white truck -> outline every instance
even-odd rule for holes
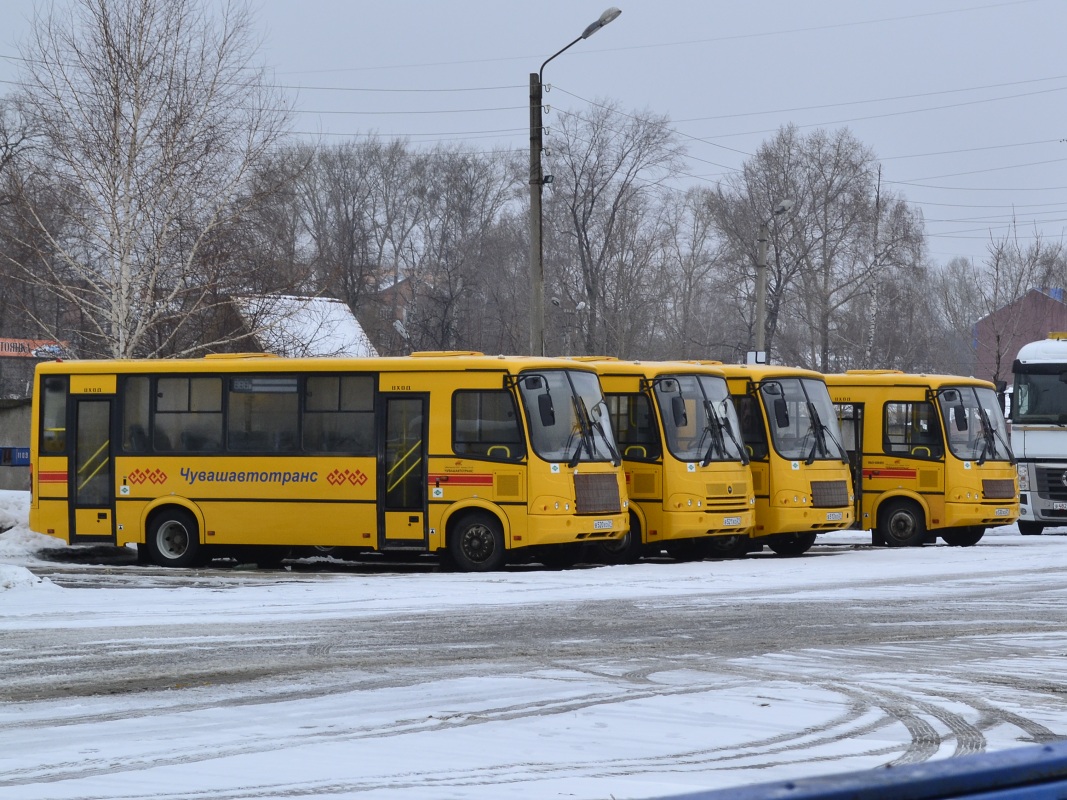
[[[1050,333],[1047,339],[1029,343],[1021,348],[1012,368],[1014,379],[1011,401],[1011,446],[1017,461],[1020,502],[1019,531],[1026,536],[1040,534],[1045,527],[1067,526],[1067,333]]]

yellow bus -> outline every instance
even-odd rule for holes
[[[286,359],[255,354],[182,360],[57,361],[38,364],[33,403],[31,529],[73,543],[136,544],[145,560],[167,566],[196,566],[214,555],[251,554],[261,563],[279,559],[292,547],[314,547],[446,555],[462,571],[499,569],[511,553],[550,554],[560,545],[624,537],[629,522],[624,477],[595,369],[560,359],[485,356],[478,353],[428,353],[396,358],[350,359]]]
[[[665,550],[669,556],[683,561],[715,556],[720,542],[731,543],[737,535],[747,536],[754,523],[754,500],[747,456],[740,438],[739,425],[723,372],[711,366],[690,363],[621,361],[607,358],[580,359],[597,367],[625,470],[630,507],[629,533],[621,539],[600,543],[601,557],[613,563],[634,563],[644,554],[654,555]]]
[[[738,553],[767,546],[780,555],[800,555],[810,549],[819,533],[850,528],[853,523],[853,494],[848,460],[823,375],[801,368],[765,364],[725,365],[721,367],[726,375],[741,424],[742,437],[749,456],[754,487],[756,518],[750,541],[739,538],[736,545]]]
[[[871,529],[873,543],[896,547],[919,545],[938,535],[949,545],[966,546],[977,544],[988,527],[1012,524],[1019,515],[1017,476],[1001,406],[992,383],[969,377],[909,374],[888,370],[857,370],[825,376],[853,465],[857,499],[857,528]]]

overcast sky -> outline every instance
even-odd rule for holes
[[[263,28],[263,56],[279,84],[294,87],[298,111],[293,128],[302,135],[333,142],[369,134],[406,137],[413,143],[455,143],[478,150],[529,148],[528,75],[573,39],[613,1],[624,12],[616,21],[553,60],[545,69],[548,138],[560,111],[579,110],[598,100],[615,99],[626,110],[649,110],[667,116],[690,150],[687,183],[714,184],[737,169],[780,127],[793,122],[805,132],[846,127],[882,161],[884,185],[920,208],[926,220],[930,257],[943,263],[957,254],[982,259],[990,236],[1003,237],[1013,216],[1026,243],[1038,232],[1059,241],[1067,227],[1067,127],[1063,102],[1067,84],[1067,66],[1061,63],[1067,12],[1066,0],[748,0],[744,3],[722,0],[374,0],[252,0]],[[0,80],[11,81],[17,70],[15,43],[25,35],[33,0],[5,0],[5,26],[0,38]]]

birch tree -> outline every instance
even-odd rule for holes
[[[208,282],[200,268],[205,248],[274,186],[253,190],[249,176],[282,137],[289,114],[286,100],[268,85],[263,69],[256,65],[256,41],[251,12],[240,0],[75,0],[46,7],[36,18],[32,34],[21,48],[20,109],[39,138],[23,167],[24,185],[49,177],[66,226],[56,229],[28,191],[24,193],[27,220],[47,243],[23,268],[24,274],[77,310],[85,323],[83,353],[118,357],[149,356],[172,351],[186,324],[225,300],[227,287]]]

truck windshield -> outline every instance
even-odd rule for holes
[[[759,390],[766,413],[772,442],[776,451],[785,459],[812,463],[818,460],[847,461],[847,455],[842,445],[837,418],[825,382],[812,378],[783,377],[762,381]]]
[[[552,462],[565,462],[570,465],[591,461],[610,461],[620,463],[614,439],[608,422],[607,409],[597,376],[593,373],[575,370],[558,369],[524,373],[518,382],[529,425],[532,448],[542,459]]]
[[[945,424],[949,450],[959,459],[981,464],[989,460],[1008,461],[1014,460],[1008,443],[1008,435],[1002,411],[996,395],[992,389],[966,386],[945,388],[938,391],[938,401]]]
[[[740,439],[740,427],[725,379],[709,375],[682,374],[659,379],[655,384],[655,393],[660,410],[669,451],[678,460],[688,462],[701,462],[704,466],[713,461],[748,461]]]
[[[1012,399],[1011,417],[1013,423],[1067,424],[1067,372],[1064,365],[1036,365],[1023,371],[1016,369]]]

